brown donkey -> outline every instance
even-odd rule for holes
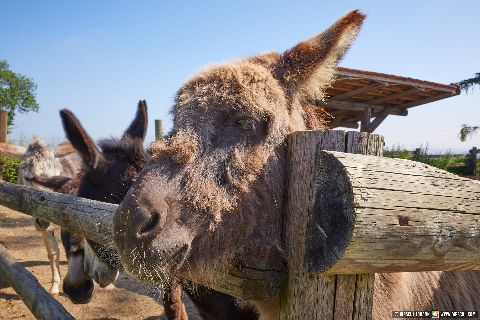
[[[331,84],[336,65],[343,56],[356,36],[365,17],[358,11],[352,11],[340,19],[324,32],[298,44],[284,53],[267,53],[239,61],[210,67],[192,78],[178,90],[172,113],[174,118],[173,127],[167,140],[156,143],[151,149],[156,159],[148,164],[131,188],[115,214],[114,221],[114,238],[123,266],[133,274],[149,282],[164,283],[175,277],[193,278],[204,283],[213,280],[230,262],[240,259],[264,265],[273,265],[265,260],[274,258],[278,271],[286,271],[282,238],[282,215],[285,203],[286,169],[286,138],[289,133],[300,130],[324,128],[322,114],[305,103],[310,99],[324,99],[324,89]],[[450,309],[480,309],[480,272],[441,272],[378,275],[376,283],[374,319],[390,318],[392,309]],[[268,301],[254,301],[263,319],[277,319],[277,296]],[[255,254],[260,250],[265,254],[260,257]]]
[[[147,107],[145,101],[140,101],[135,119],[120,140],[112,139],[100,141],[100,150],[74,115],[68,110],[61,110],[61,117],[67,137],[78,151],[83,161],[83,169],[76,178],[71,180],[63,177],[44,178],[36,177],[35,181],[58,191],[105,202],[117,203],[121,201],[147,161],[147,156],[143,149],[143,143],[147,128]],[[87,303],[93,298],[93,279],[102,286],[106,286],[115,279],[116,271],[121,268],[115,252],[67,232],[62,231],[62,239],[69,258],[69,271],[64,282],[64,291],[74,303]],[[235,298],[197,285],[194,291],[187,285],[187,293],[197,307],[203,319],[258,320],[258,315],[252,308]],[[164,307],[166,316],[170,320],[184,320],[188,318],[182,299],[183,294],[181,286],[174,280],[164,289]]]

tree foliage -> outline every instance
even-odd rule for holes
[[[459,133],[459,137],[462,142],[465,142],[468,137],[470,137],[477,132],[480,128],[479,126],[471,126],[464,124],[463,124],[461,129]]]
[[[6,60],[0,60],[0,109],[8,111],[8,125],[9,129],[13,125],[15,116],[17,112],[22,113],[26,113],[31,111],[38,112],[39,108],[39,105],[36,100],[35,93],[37,87],[33,80],[27,77],[10,70],[10,66]]]
[[[2,179],[8,182],[16,183],[17,181],[19,169],[20,160],[11,158],[7,156],[0,154],[0,175]]]
[[[476,85],[480,85],[480,73],[476,73],[474,77],[467,79],[463,80],[457,83],[460,85],[461,89],[465,91],[466,93]]]
[[[467,79],[461,81],[456,84],[460,85],[461,89],[468,93],[470,89],[472,89],[474,86],[479,85],[480,87],[480,73],[476,73],[474,77]],[[480,128],[479,126],[471,126],[464,124],[463,124],[461,129],[459,133],[459,137],[462,142],[466,141],[467,138],[470,137],[476,133]]]

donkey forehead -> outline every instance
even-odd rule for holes
[[[182,113],[183,109],[196,109],[197,112],[220,110],[226,111],[235,110],[241,110],[247,113],[265,115],[272,115],[277,113],[279,108],[286,108],[286,100],[284,92],[280,84],[273,76],[270,70],[263,66],[249,61],[239,61],[227,64],[213,66],[201,72],[190,80],[178,91],[176,99],[176,105],[173,110],[174,114]]]
[[[27,146],[26,155],[43,154],[48,152],[49,151],[50,151],[46,143],[40,140],[37,140]],[[53,151],[51,151],[51,154],[53,154]]]

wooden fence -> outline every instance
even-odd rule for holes
[[[63,320],[74,319],[57,300],[53,297],[38,283],[37,279],[14,259],[8,252],[4,246],[0,244],[0,282],[3,287],[12,287],[33,314],[36,319],[47,320]]]
[[[294,133],[288,138],[289,158],[287,204],[285,218],[286,232],[285,236],[288,264],[287,282],[281,282],[267,273],[257,272],[254,278],[241,273],[246,271],[240,267],[229,275],[218,278],[218,282],[208,283],[212,288],[243,298],[254,300],[265,299],[281,290],[280,319],[371,319],[372,313],[374,273],[387,272],[468,269],[480,269],[480,182],[460,177],[418,162],[380,157],[383,149],[383,137],[373,134],[337,131],[308,131]],[[67,195],[47,192],[7,183],[0,183],[0,203],[12,209],[46,219],[102,244],[112,244],[112,216],[117,206]]]
[[[470,161],[470,167],[472,175],[475,176],[477,175],[477,161],[478,163],[477,155],[480,151],[475,147],[473,147],[470,151],[469,149]]]

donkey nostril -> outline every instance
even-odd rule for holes
[[[139,230],[137,234],[138,238],[142,239],[156,234],[161,231],[162,227],[163,229],[163,224],[162,217],[166,216],[155,211],[151,213],[149,218],[145,223]]]
[[[63,291],[69,298],[74,304],[86,304],[90,302],[93,296],[94,291],[95,287],[93,280],[89,277],[80,283],[72,284],[67,283],[68,278],[64,280],[63,285]]]
[[[156,212],[151,213],[151,214],[149,219],[144,226],[140,228],[139,233],[143,233],[148,232],[148,231],[153,229],[159,222],[159,214]]]

